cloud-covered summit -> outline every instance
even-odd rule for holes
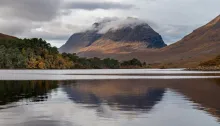
[[[103,34],[111,30],[112,31],[113,31],[124,28],[128,28],[128,27],[133,29],[134,28],[137,26],[142,25],[144,25],[144,27],[150,28],[150,27],[147,23],[146,21],[136,18],[131,17],[125,18],[119,18],[115,17],[111,18],[107,17],[108,18],[103,18],[103,19],[93,24],[91,28],[87,29],[90,30],[96,31],[100,34]]]

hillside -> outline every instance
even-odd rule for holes
[[[200,53],[211,53],[216,51],[217,49],[212,47],[215,47],[216,44],[217,48],[220,41],[220,15],[213,20],[207,24],[195,30],[190,34],[186,36],[181,40],[179,42],[175,43],[172,45],[168,46],[165,50],[173,51],[178,52],[183,52],[194,51],[194,52],[203,51]]]
[[[16,37],[4,34],[0,33],[0,39],[16,39]]]
[[[115,19],[104,20],[93,24],[92,28],[84,32],[78,33],[73,34],[67,42],[67,43],[62,46],[59,50],[60,52],[77,53],[86,53],[92,51],[98,51],[102,53],[128,53],[143,49],[143,47],[146,48],[161,48],[166,46],[161,36],[150,27],[147,23],[135,18],[128,18],[123,20]]]
[[[219,72],[220,68],[220,55],[219,55],[213,59],[203,62],[200,63],[199,66],[198,66],[194,68],[189,69],[191,70],[196,70],[209,71],[213,71],[218,70]]]
[[[207,24],[195,30],[190,34],[188,35],[178,42],[171,45],[161,50],[164,54],[168,54],[173,57],[173,61],[177,60],[179,59],[174,57],[182,57],[181,58],[182,62],[191,62],[189,63],[185,63],[186,65],[193,66],[197,65],[201,62],[211,59],[220,54],[220,15],[213,20]]]
[[[83,32],[79,33],[73,34],[66,43],[65,45],[64,45],[60,48],[59,49],[60,52],[73,53],[74,51],[74,53],[78,52],[81,48],[87,47],[90,43],[92,43],[101,37],[101,34],[98,34],[97,31],[90,30],[90,31]]]

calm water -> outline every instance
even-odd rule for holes
[[[184,71],[180,69],[162,70],[155,70],[104,70],[52,71],[41,71],[5,70],[0,70],[0,126],[147,126],[145,125],[154,126],[220,126],[220,73],[216,72],[208,72]]]

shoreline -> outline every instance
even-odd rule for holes
[[[185,70],[194,71],[220,71],[220,67],[218,66],[205,67],[199,66],[201,67],[192,68],[188,68]]]

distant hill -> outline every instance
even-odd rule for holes
[[[147,23],[135,18],[129,18],[122,20],[118,19],[104,20],[93,24],[92,28],[84,32],[78,33],[73,34],[67,42],[67,43],[62,46],[59,50],[60,52],[79,53],[86,53],[92,51],[99,51],[103,53],[129,53],[138,50],[146,48],[161,48],[166,46],[161,36],[150,27]]]
[[[9,39],[16,39],[16,37],[4,34],[0,33],[0,40],[2,38],[6,39],[4,38]]]

